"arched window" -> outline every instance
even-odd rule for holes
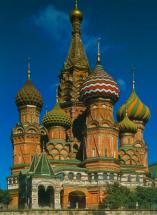
[[[45,191],[45,187],[42,185],[41,184],[38,188],[38,203],[39,207],[47,207],[54,208],[54,191],[53,187],[49,186],[48,187]]]
[[[65,180],[64,179],[64,173],[60,173],[58,176],[61,181]]]
[[[79,173],[76,174],[76,178],[79,182],[81,179],[81,174]]]
[[[10,177],[8,180],[8,184],[11,185],[12,183],[12,179]]]
[[[13,184],[16,184],[17,182],[16,178],[14,176],[13,180]]]
[[[107,180],[107,173],[103,173],[103,180]]]
[[[74,175],[71,171],[68,175],[69,180],[73,180]]]
[[[110,173],[110,180],[114,180],[114,173]]]
[[[90,174],[88,174],[88,179],[91,183],[92,177],[92,175]]]
[[[96,172],[94,175],[94,180],[97,181],[98,181],[98,174]]]
[[[69,208],[79,208],[81,209],[86,208],[86,198],[85,194],[81,191],[74,191],[70,193],[69,194]]]
[[[140,178],[139,175],[136,175],[136,182],[140,182]]]
[[[131,175],[128,175],[128,182],[131,182]]]

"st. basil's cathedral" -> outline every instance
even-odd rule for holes
[[[104,198],[107,195],[106,190],[107,185],[116,182],[135,190],[136,186],[155,186],[155,181],[149,176],[148,165],[148,149],[143,136],[145,126],[150,117],[150,112],[148,107],[140,100],[135,89],[135,82],[133,79],[133,84],[132,91],[128,99],[119,109],[117,116],[117,122],[114,118],[114,105],[118,100],[120,93],[118,84],[104,68],[101,62],[100,48],[98,43],[97,63],[93,71],[90,68],[86,53],[83,46],[80,27],[83,20],[83,15],[76,4],[74,9],[71,13],[70,18],[72,26],[72,37],[69,51],[63,67],[59,75],[59,84],[56,97],[57,102],[53,109],[46,113],[41,123],[40,116],[43,104],[43,100],[41,95],[32,82],[31,77],[30,64],[28,67],[28,79],[24,85],[19,91],[16,96],[16,103],[19,113],[19,121],[12,130],[13,162],[11,173],[7,180],[8,187],[12,200],[9,206],[11,208],[28,208],[32,209],[43,208],[65,209],[70,208],[98,208]]]

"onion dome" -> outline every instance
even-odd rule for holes
[[[136,133],[137,129],[137,128],[136,124],[131,121],[128,117],[127,111],[126,110],[126,114],[124,118],[118,125],[119,125],[120,133]]]
[[[54,126],[61,126],[66,128],[67,129],[71,127],[71,121],[70,119],[62,108],[61,108],[59,103],[57,103],[51,111],[45,114],[47,115],[44,116],[43,123],[46,128],[48,128]]]
[[[83,15],[82,12],[78,9],[77,0],[76,0],[75,7],[73,11],[71,12],[71,16],[70,17],[72,22],[75,20],[80,20],[80,23],[83,19]]]
[[[121,106],[117,114],[117,118],[119,122],[120,121],[124,118],[125,114],[125,110],[127,109],[128,116],[131,120],[142,121],[145,123],[149,120],[150,116],[150,111],[148,107],[144,104],[142,102],[137,95],[135,91],[135,81],[133,81],[133,88],[132,92],[130,96],[126,102],[126,103]]]
[[[114,103],[118,100],[120,92],[118,85],[108,73],[104,70],[100,60],[100,52],[99,43],[98,45],[98,56],[96,68],[94,70],[87,78],[83,84],[81,90],[81,96],[82,100],[86,101],[93,98],[102,98],[109,99]]]
[[[28,65],[28,79],[24,85],[17,94],[16,97],[16,105],[19,107],[27,105],[34,105],[40,108],[41,109],[43,105],[43,101],[42,97],[40,93],[35,87],[32,82],[30,78],[30,65]]]

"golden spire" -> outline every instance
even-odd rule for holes
[[[78,0],[75,0],[75,7],[71,13],[71,16],[70,16],[73,28],[73,34],[78,33],[80,34],[80,23],[81,23],[83,19],[83,15],[81,11],[79,10],[78,5]]]
[[[98,47],[97,60],[97,64],[100,64],[101,63],[101,59],[100,46],[100,42],[101,38],[98,38],[97,43]]]
[[[79,10],[78,5],[78,0],[75,0],[75,4],[74,8],[71,13],[70,17],[72,25],[72,39],[71,44],[67,58],[65,61],[64,65],[64,69],[66,70],[70,70],[74,67],[80,68],[83,69],[90,70],[89,67],[88,59],[87,58],[86,53],[83,46],[81,36],[81,22],[83,18],[82,12]]]
[[[28,80],[32,79],[31,78],[30,63],[30,56],[28,59],[28,63],[27,76]]]

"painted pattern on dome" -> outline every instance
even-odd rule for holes
[[[118,100],[120,91],[118,86],[116,82],[113,80],[111,76],[104,71],[103,67],[99,64],[97,64],[95,69],[92,74],[88,76],[88,77],[83,84],[82,88],[81,89],[81,98],[82,96],[83,100],[87,100],[88,98],[97,97],[109,98],[114,102],[116,102]]]
[[[34,105],[39,107],[42,108],[43,104],[43,100],[41,95],[39,91],[36,89],[31,80],[27,80],[27,82],[25,84],[17,94],[16,97],[16,104],[17,106],[30,105]]]
[[[150,116],[150,111],[148,107],[142,103],[138,96],[137,95],[135,91],[136,90],[133,90],[130,96],[126,102],[126,103],[122,105],[117,114],[118,121],[120,121],[124,118],[126,109],[127,109],[128,116],[131,120],[135,120],[142,121],[146,123],[149,120]]]

